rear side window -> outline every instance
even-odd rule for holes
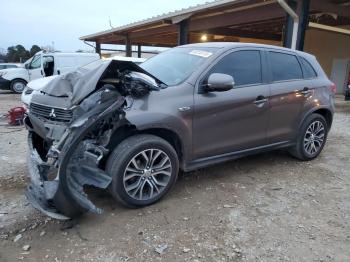
[[[269,52],[271,64],[271,66],[273,81],[280,81],[298,79],[302,79],[303,77],[301,68],[296,56],[288,54],[275,52]]]
[[[231,53],[227,55],[218,62],[210,71],[209,75],[213,73],[219,73],[231,75],[234,79],[235,83],[235,86],[249,85],[262,83],[262,75],[261,62],[260,51],[254,50],[248,50],[246,51],[238,51]]]
[[[313,78],[317,77],[317,75],[314,69],[311,65],[305,58],[301,57],[300,58],[300,59],[303,71],[304,77],[304,78],[309,79],[309,78]]]

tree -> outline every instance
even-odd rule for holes
[[[30,56],[32,57],[33,56],[38,52],[42,50],[41,49],[38,45],[32,45],[32,46],[29,52],[30,52]]]
[[[6,53],[4,48],[0,48],[0,62],[6,62],[7,60]]]
[[[17,46],[12,46],[8,47],[7,52],[7,61],[10,62],[22,62],[29,58],[30,56],[30,52],[27,50],[21,45],[15,45]]]

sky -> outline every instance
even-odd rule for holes
[[[116,27],[172,11],[207,2],[209,0],[109,0],[100,0],[96,1],[86,0],[61,0],[57,1],[45,0],[0,0],[0,7],[1,11],[0,20],[0,49],[7,50],[7,47],[14,45],[21,44],[28,49],[34,44],[41,46],[45,46],[54,44],[55,49],[62,51],[91,50],[91,48],[78,39],[79,37],[105,30],[110,29],[109,20],[110,19],[112,26]]]

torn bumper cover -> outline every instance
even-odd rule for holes
[[[88,198],[84,190],[85,185],[92,186],[103,189],[107,188],[111,181],[111,177],[100,168],[100,161],[109,151],[107,148],[111,134],[124,122],[124,116],[123,105],[126,99],[122,96],[119,96],[115,99],[109,99],[103,103],[100,103],[90,110],[83,114],[69,125],[63,132],[60,139],[55,143],[51,143],[47,141],[48,134],[52,133],[51,128],[56,128],[29,112],[25,122],[29,132],[28,139],[29,148],[28,161],[28,168],[31,181],[27,189],[26,194],[28,199],[36,209],[51,217],[58,219],[68,219],[79,215],[87,211],[91,211],[97,213],[102,213],[101,209],[97,208]]]

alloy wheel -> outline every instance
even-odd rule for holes
[[[307,153],[311,155],[314,155],[318,153],[322,147],[324,142],[325,134],[325,128],[322,122],[317,120],[317,121],[312,122],[308,127],[305,134],[304,139],[304,148]]]
[[[124,188],[127,194],[134,199],[139,200],[149,200],[154,198],[162,192],[168,186],[172,172],[172,165],[169,156],[163,151],[159,149],[146,149],[132,157],[125,169],[123,178]]]

